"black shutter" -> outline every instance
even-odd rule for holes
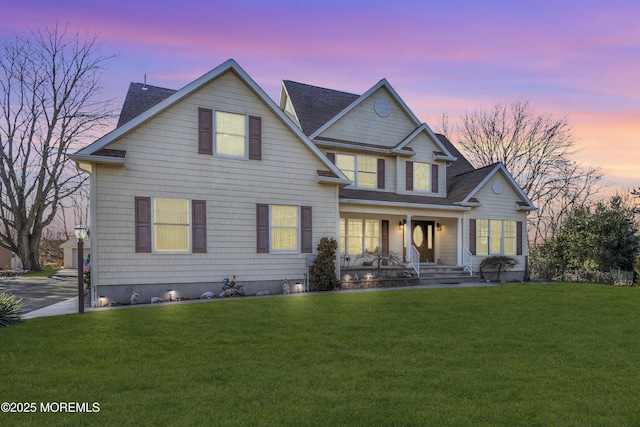
[[[256,204],[256,219],[257,241],[257,253],[269,253],[269,204]]]
[[[523,222],[519,221],[516,224],[517,237],[516,242],[516,247],[517,255],[522,255],[523,253]]]
[[[249,116],[249,159],[257,160],[261,160],[262,131],[261,124],[261,117],[253,116]]]
[[[385,189],[385,159],[377,159],[377,188],[380,189]]]
[[[198,152],[201,154],[213,154],[213,113],[211,109],[199,108],[198,111]]]
[[[387,220],[382,220],[381,223],[381,234],[382,256],[387,257],[388,257],[390,253],[389,248],[389,221]]]
[[[436,164],[432,164],[431,172],[432,188],[432,192],[434,193],[438,193],[438,178],[439,180],[438,174],[439,170],[438,169],[438,165]]]
[[[152,251],[151,244],[151,197],[135,197],[135,251],[143,253]]]
[[[409,191],[413,191],[413,162],[409,161],[406,161],[406,190]]]
[[[472,255],[476,255],[476,219],[470,219],[469,222],[469,249]]]
[[[312,240],[313,237],[312,232],[312,206],[301,206],[300,210],[301,214],[301,253],[312,253],[313,249]]]
[[[192,200],[192,253],[206,253],[207,251],[206,215],[206,202],[203,200]]]

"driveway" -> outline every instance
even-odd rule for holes
[[[52,277],[28,277],[0,278],[0,292],[4,292],[13,294],[22,299],[24,307],[24,314],[77,296],[77,276],[75,270],[62,270]]]

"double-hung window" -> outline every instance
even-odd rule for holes
[[[183,199],[154,198],[154,225],[154,252],[190,252],[190,217],[189,200]]]
[[[414,191],[431,191],[430,174],[431,176],[431,165],[427,163],[418,162],[414,162],[413,165],[414,170],[413,173],[414,173],[413,178],[414,178],[413,187]]]
[[[246,129],[246,116],[227,112],[217,111],[215,113],[215,154],[224,156],[241,157],[246,157],[247,144]]]
[[[365,188],[377,188],[378,171],[377,169],[378,159],[371,156],[360,155],[336,154],[336,166],[353,182],[356,187]]]
[[[294,253],[311,253],[313,249],[312,216],[312,206],[306,206],[271,204],[256,204],[257,248],[257,253],[279,253],[283,254]]]
[[[298,252],[299,210],[299,206],[279,205],[271,205],[271,250],[274,252]]]

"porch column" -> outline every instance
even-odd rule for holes
[[[406,221],[405,230],[405,239],[406,255],[405,257],[407,262],[411,261],[412,252],[411,248],[412,244],[412,230],[411,223],[412,217],[411,215],[407,215],[405,221]]]
[[[462,232],[463,222],[462,218],[458,218],[457,223],[457,265],[460,266],[464,264],[463,241],[463,234]]]

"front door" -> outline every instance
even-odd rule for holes
[[[412,221],[412,243],[417,249],[420,255],[420,262],[435,262],[434,239],[435,221]]]

